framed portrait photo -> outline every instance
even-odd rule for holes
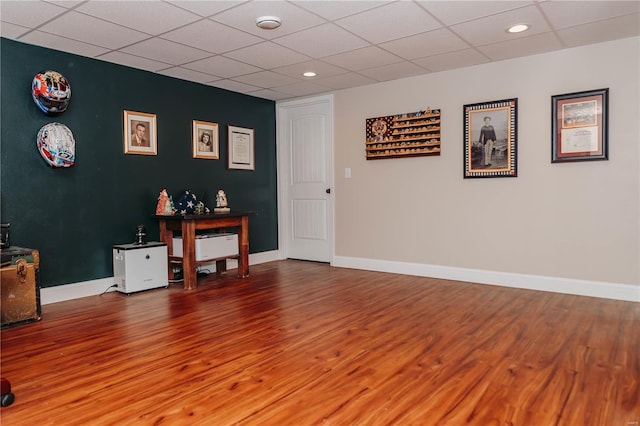
[[[552,96],[552,163],[580,161],[608,160],[608,88],[595,90]]]
[[[124,110],[124,127],[123,131],[124,147],[124,154],[157,155],[156,115],[147,113],[130,111]]]
[[[253,170],[255,169],[254,162],[254,130],[235,126],[228,126],[228,169]]]
[[[219,159],[219,153],[218,124],[195,120],[193,120],[192,142],[193,148],[193,158],[210,159]]]
[[[464,178],[517,177],[517,98],[464,105]]]

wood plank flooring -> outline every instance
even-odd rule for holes
[[[11,381],[16,398],[13,405],[0,409],[1,425],[549,425],[637,426],[640,419],[640,304],[408,276],[335,268],[325,264],[288,260],[252,266],[249,279],[237,279],[230,274],[201,279],[197,290],[185,291],[178,285],[128,296],[112,293],[43,306],[43,321],[1,330],[1,375]]]

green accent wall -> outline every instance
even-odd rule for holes
[[[106,62],[0,38],[1,75],[0,214],[2,222],[11,222],[11,245],[39,249],[41,264],[41,287],[49,287],[113,276],[112,245],[134,242],[136,225],[145,224],[148,241],[158,241],[158,223],[153,218],[159,193],[164,187],[175,201],[184,190],[189,190],[213,210],[217,189],[225,189],[231,209],[255,211],[250,218],[250,253],[277,250],[277,208],[275,102]],[[64,75],[72,86],[72,98],[68,111],[56,116],[47,116],[40,111],[31,98],[30,86],[35,74],[48,68]],[[42,125],[57,121],[71,128],[76,142],[76,161],[72,168],[51,168],[39,154],[36,144],[37,134]],[[156,156],[124,154],[123,133],[123,110],[156,114],[158,151]],[[255,133],[255,171],[227,170],[227,125],[253,128]],[[220,160],[192,159],[192,119],[218,123]]]

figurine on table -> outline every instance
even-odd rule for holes
[[[217,213],[227,213],[231,210],[228,206],[226,194],[225,194],[224,190],[221,189],[217,191],[216,198],[216,207],[214,208],[214,212]]]

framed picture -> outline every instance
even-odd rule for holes
[[[600,160],[608,160],[608,88],[603,89],[552,96],[552,163],[577,161]]]
[[[146,113],[129,111],[125,110],[124,113],[124,130],[123,128],[124,150],[125,154],[157,155],[156,115]]]
[[[511,177],[517,177],[517,98],[464,105],[464,178]]]
[[[228,168],[231,169],[254,170],[254,130],[251,129],[233,126],[228,126]]]
[[[219,159],[218,124],[201,121],[193,120],[192,142],[193,146],[193,158],[212,159]]]

